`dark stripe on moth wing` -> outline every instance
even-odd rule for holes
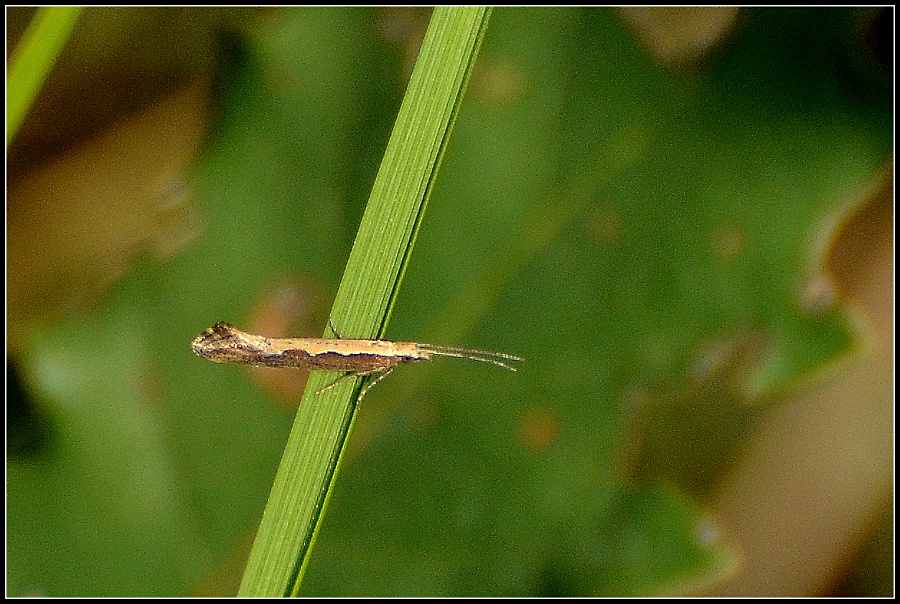
[[[362,358],[395,359],[400,363],[430,359],[430,354],[426,351],[419,349],[417,344],[406,342],[397,342],[385,340],[311,339],[301,349],[312,357],[316,357],[333,355],[348,358],[364,359]],[[285,345],[284,349],[290,349]]]
[[[310,369],[363,372],[395,366],[399,364],[423,359],[396,355],[388,356],[365,353],[347,353],[332,351],[317,352],[313,355],[306,351],[294,349],[287,349],[276,353],[264,355],[260,364],[278,367],[300,367]]]

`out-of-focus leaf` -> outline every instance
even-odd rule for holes
[[[397,301],[387,337],[506,351],[527,358],[519,374],[450,359],[399,369],[364,401],[304,586],[305,595],[557,595],[679,593],[714,580],[733,565],[733,550],[684,490],[684,477],[698,472],[707,485],[739,445],[747,412],[713,411],[710,421],[691,422],[693,410],[720,409],[792,390],[859,347],[856,323],[829,297],[820,262],[831,234],[890,156],[891,88],[861,75],[845,51],[853,12],[758,10],[742,12],[730,37],[693,72],[673,72],[654,63],[612,11],[597,9],[497,9]],[[274,322],[298,336],[320,331],[400,100],[405,43],[414,45],[415,11],[315,10],[271,13],[237,50],[242,65],[224,81],[222,121],[197,178],[207,226],[201,243],[166,265],[141,264],[96,316],[47,328],[34,340],[23,367],[29,393],[46,410],[56,443],[45,458],[9,461],[9,592],[60,595],[188,594],[221,560],[242,558],[268,492],[290,419],[258,375],[193,359],[186,344],[199,330],[220,319],[254,330]],[[96,491],[133,492],[114,465],[103,467],[95,459],[145,459],[151,475],[138,483],[152,492],[113,498],[129,510],[117,518]],[[119,549],[186,526],[195,530],[144,556],[138,569]],[[304,310],[292,314],[273,302],[288,288]],[[139,425],[145,436],[112,440]],[[136,347],[116,354],[119,334]],[[46,492],[73,494],[57,504]],[[95,456],[70,453],[73,442]],[[681,420],[658,421],[676,410]]]

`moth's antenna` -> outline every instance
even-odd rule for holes
[[[511,371],[516,371],[516,367],[508,362],[520,362],[525,359],[514,355],[498,352],[454,347],[438,346],[427,344],[419,344],[419,348],[422,350],[438,356],[461,358],[493,364],[504,368]]]

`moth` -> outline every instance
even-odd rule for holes
[[[333,387],[347,377],[371,377],[372,379],[358,395],[357,404],[367,392],[401,364],[432,360],[436,356],[461,358],[493,364],[511,371],[516,371],[514,363],[522,361],[521,357],[505,353],[411,342],[341,338],[277,338],[246,333],[225,322],[219,322],[199,334],[191,343],[192,352],[205,359],[219,363],[231,363],[283,368],[300,368],[310,370],[344,371],[344,375],[317,391],[317,395]]]

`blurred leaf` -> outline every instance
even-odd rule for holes
[[[422,339],[506,350],[524,356],[529,362],[513,381],[478,368],[443,365],[416,370],[416,377],[393,380],[374,396],[393,401],[387,409],[370,400],[360,417],[356,433],[372,435],[358,462],[348,467],[332,501],[331,515],[304,585],[306,595],[484,595],[652,593],[654,584],[672,592],[711,582],[734,565],[730,548],[720,542],[700,556],[688,553],[701,517],[684,524],[663,567],[648,549],[640,576],[627,576],[615,555],[586,557],[564,546],[570,535],[595,535],[597,549],[609,544],[605,518],[642,508],[638,505],[617,511],[614,494],[630,487],[623,461],[640,459],[642,476],[666,475],[647,463],[664,459],[680,479],[704,464],[705,491],[751,426],[743,402],[771,397],[853,351],[857,323],[831,302],[810,303],[805,285],[815,283],[830,234],[888,157],[890,142],[889,96],[847,81],[834,51],[822,65],[821,40],[800,54],[794,47],[814,43],[813,12],[762,11],[748,14],[734,40],[697,76],[671,74],[643,57],[616,19],[606,11],[497,10],[476,75],[518,92],[499,101],[473,83],[471,103],[464,111],[396,311],[395,334],[423,333]],[[684,416],[685,432],[654,419],[670,407]],[[692,410],[732,408],[691,426]],[[657,449],[657,435],[672,435],[671,448]],[[412,383],[431,369],[440,381]],[[649,449],[636,452],[636,437]]]
[[[612,11],[593,9],[497,9],[491,26],[385,336],[506,351],[527,358],[518,375],[451,360],[400,369],[368,396],[358,418],[303,587],[303,595],[603,595],[683,593],[715,580],[734,565],[733,549],[684,492],[706,490],[753,423],[726,410],[792,390],[861,346],[856,322],[831,298],[821,262],[833,233],[887,161],[892,145],[891,88],[862,76],[846,53],[853,11],[745,10],[730,38],[694,73],[670,72],[650,60]],[[418,37],[416,10],[314,10],[268,13],[233,50],[237,68],[224,80],[220,129],[197,175],[207,226],[201,243],[166,265],[143,263],[92,316],[47,327],[36,335],[22,364],[26,388],[54,430],[44,457],[8,461],[9,594],[67,595],[187,594],[227,558],[240,558],[265,502],[291,420],[258,374],[201,362],[186,347],[197,331],[219,319],[257,330],[261,311],[286,282],[299,292],[303,311],[271,311],[294,336],[321,329],[399,102],[404,58]],[[691,422],[693,410],[718,409],[707,422]],[[115,460],[145,460],[147,476]],[[684,484],[700,465],[702,485]]]
[[[39,7],[22,39],[10,58],[7,76],[7,102],[6,143],[7,149],[24,121],[31,106],[76,23],[81,12],[82,7]]]

